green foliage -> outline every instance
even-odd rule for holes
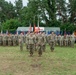
[[[8,20],[2,24],[3,28],[3,30],[16,30],[18,28],[16,27],[22,26],[20,22],[16,19],[11,19],[9,20]]]
[[[4,0],[0,0],[0,21],[3,28],[3,29],[7,29],[12,30],[17,28],[19,26],[17,25],[22,26],[29,26],[29,21],[32,25],[33,27],[35,23],[37,26],[38,18],[39,17],[40,26],[49,27],[47,26],[52,27],[61,27],[61,30],[65,30],[66,29],[71,31],[75,30],[75,26],[73,25],[76,21],[76,0],[68,0],[69,2],[70,3],[66,3],[66,0],[28,0],[28,2],[27,6],[23,7],[23,5],[22,0],[15,0],[15,6],[13,6],[13,5],[10,1],[8,4],[8,2]],[[14,20],[13,23],[14,25],[15,23],[14,27],[11,23],[11,20]],[[16,21],[18,20],[19,22],[15,22],[16,19]],[[10,21],[10,23],[6,23],[9,21]],[[15,24],[16,23],[18,24]]]
[[[55,21],[51,21],[49,27],[60,27],[61,26],[61,22],[56,20]]]
[[[74,31],[76,30],[76,25],[72,24],[68,22],[69,23],[65,23],[61,25],[61,30],[63,30],[64,32],[64,30],[73,32]]]

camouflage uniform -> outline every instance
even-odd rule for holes
[[[3,46],[6,46],[6,35],[4,33],[3,38]]]
[[[44,33],[43,32],[42,36],[44,40],[43,41],[43,50],[45,53],[46,47],[46,34]]]
[[[74,35],[71,35],[71,47],[74,47],[75,39]]]
[[[2,35],[0,33],[0,46],[2,46]]]
[[[63,46],[63,36],[61,36],[60,39],[60,46]]]
[[[60,46],[61,39],[61,35],[59,35],[58,38],[58,45]]]
[[[32,36],[34,36],[35,43],[34,44],[34,50],[37,51],[37,43],[38,41],[37,36],[38,38],[37,33],[36,33]]]
[[[68,35],[68,46],[71,46],[71,35]]]
[[[23,51],[23,36],[22,32],[19,36],[19,42],[20,50]]]
[[[13,43],[13,47],[14,46],[18,45],[16,43],[16,38],[14,34],[12,39]]]
[[[12,46],[12,38],[10,34],[8,36],[8,46]]]
[[[55,41],[55,35],[53,31],[52,34],[50,34],[49,38],[50,48],[52,52],[54,51]]]
[[[27,33],[25,37],[25,41],[26,49],[29,50],[29,33]]]
[[[32,56],[34,51],[34,45],[35,41],[33,36],[33,32],[32,34],[31,32],[28,38],[29,42],[29,48],[30,56]]]
[[[19,35],[16,34],[15,36],[16,42],[17,47],[19,44]]]
[[[38,44],[37,42],[38,46],[38,53],[40,57],[42,54],[43,48],[44,50],[43,46],[45,42],[45,40],[41,33],[39,34],[38,35]]]
[[[57,43],[60,47],[60,35],[58,35],[57,38]]]
[[[68,39],[67,35],[64,35],[64,46],[68,46]]]
[[[57,44],[57,35],[55,35],[55,47]]]

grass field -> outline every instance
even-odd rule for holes
[[[38,53],[36,52],[34,52],[34,56],[33,57],[29,57],[29,53],[25,48],[24,46],[24,51],[21,52],[19,49],[19,47],[0,47],[0,75],[76,75],[76,44],[74,48],[66,47],[55,47],[55,51],[53,52],[52,53],[47,45],[46,53],[45,51],[42,56],[43,57],[38,57]]]

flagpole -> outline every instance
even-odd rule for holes
[[[39,26],[39,15],[38,17],[38,28]]]
[[[38,29],[38,33],[40,31],[39,24],[39,14],[38,16],[38,27],[37,25]]]
[[[35,30],[35,18],[36,14],[34,17],[34,21],[32,22],[34,22],[33,27],[33,33]]]

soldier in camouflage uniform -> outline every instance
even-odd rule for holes
[[[68,46],[71,46],[71,35],[68,35]]]
[[[18,47],[19,43],[19,35],[17,34],[15,34],[16,44]]]
[[[57,43],[60,47],[60,33],[57,37]]]
[[[10,33],[8,36],[8,46],[12,46],[12,37]]]
[[[23,51],[23,36],[22,32],[19,36],[19,42],[20,50]]]
[[[51,34],[47,35],[47,42],[50,46],[49,39],[50,41],[50,35]]]
[[[31,33],[27,33],[25,36],[25,41],[26,49],[29,50],[29,34]]]
[[[63,44],[63,36],[61,36],[60,39],[60,45],[62,48]]]
[[[57,44],[57,35],[55,33],[55,47]]]
[[[64,46],[68,46],[68,36],[66,35],[64,35]]]
[[[15,35],[11,35],[14,37],[12,37],[13,45],[14,46],[16,46],[16,39]]]
[[[34,33],[33,37],[34,36],[35,43],[34,44],[34,50],[37,51],[37,44],[38,40],[37,37],[38,37],[37,33]]]
[[[49,41],[51,52],[55,51],[54,50],[55,42],[55,36],[54,32],[52,32],[49,37]]]
[[[7,35],[3,34],[3,40],[2,38],[3,42],[3,46],[6,46],[6,42],[7,44],[6,40],[6,36]]]
[[[71,47],[74,47],[75,40],[75,36],[73,35],[71,35]]]
[[[42,52],[44,48],[43,48],[45,41],[45,40],[41,33],[39,33],[38,36],[38,44],[37,42],[38,48],[38,53],[40,57],[42,54]]]
[[[29,38],[28,36],[29,44],[29,48],[30,56],[33,56],[34,50],[34,45],[35,41],[34,38],[33,33],[30,33]]]
[[[46,47],[46,36],[45,32],[42,33],[43,41],[43,50],[45,53]]]
[[[2,34],[0,34],[0,46],[2,46],[2,38],[3,38]]]

